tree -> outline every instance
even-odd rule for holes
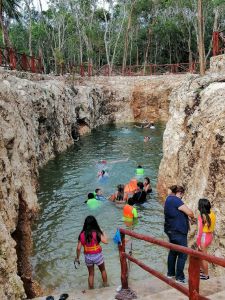
[[[20,7],[19,4],[20,0],[0,0],[0,26],[2,30],[3,38],[3,43],[5,46],[6,47],[10,47],[13,45],[12,44],[9,37],[8,30],[9,23],[10,19],[14,19],[19,20],[20,16],[20,12],[19,11]]]
[[[206,74],[205,73],[205,52],[204,37],[203,26],[204,28],[203,11],[202,0],[198,0],[198,36],[199,44],[198,42],[199,55],[200,73],[202,75]]]

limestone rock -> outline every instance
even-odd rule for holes
[[[216,238],[213,244],[213,249],[220,257],[225,255],[224,243],[225,221],[224,213],[225,209],[225,137],[225,106],[224,102],[225,88],[225,75],[208,74],[207,76],[197,78],[192,76],[176,90],[173,91],[170,97],[170,117],[164,134],[163,149],[163,158],[160,165],[158,181],[158,189],[161,195],[165,196],[168,186],[174,184],[181,184],[186,188],[185,201],[197,214],[197,203],[200,198],[205,197],[209,199],[217,216]]]

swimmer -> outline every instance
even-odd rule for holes
[[[109,197],[109,200],[113,202],[126,202],[128,199],[128,194],[124,192],[124,186],[123,184],[119,184],[117,187],[117,191]]]
[[[139,166],[136,168],[136,175],[141,176],[145,175],[144,174],[144,170],[142,166],[141,165],[137,165]]]
[[[143,126],[143,128],[147,128],[154,129],[155,127],[154,123],[152,122],[148,123],[148,124]]]
[[[101,206],[101,203],[97,200],[96,199],[93,193],[89,193],[88,196],[88,200],[85,201],[86,204],[87,202],[88,208],[93,209],[95,209]]]
[[[149,136],[145,136],[144,138],[144,142],[146,142],[150,141],[151,138]]]
[[[144,128],[144,125],[135,125],[133,126],[140,129]]]
[[[143,182],[144,186],[144,190],[147,194],[152,192],[152,189],[149,177],[145,177],[144,180],[144,184]]]
[[[137,185],[137,190],[133,196],[132,198],[135,205],[136,204],[143,204],[146,200],[146,195],[147,195],[144,189],[144,186],[142,182],[138,182]]]
[[[105,201],[106,199],[103,195],[103,193],[101,189],[97,188],[96,190],[95,188],[95,199],[99,201]]]

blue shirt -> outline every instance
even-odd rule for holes
[[[164,210],[165,220],[164,229],[165,233],[171,233],[176,232],[184,234],[187,234],[189,229],[189,225],[188,216],[177,208],[185,204],[183,202],[178,196],[174,196],[170,195],[172,196],[168,196],[165,202]]]

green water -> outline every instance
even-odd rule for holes
[[[104,126],[100,127],[84,137],[66,152],[51,160],[40,172],[40,189],[38,196],[41,209],[40,216],[33,228],[34,251],[31,259],[33,266],[35,277],[44,288],[60,291],[70,290],[77,287],[87,288],[87,271],[82,254],[81,259],[81,267],[75,271],[73,264],[78,236],[82,228],[85,217],[90,214],[95,215],[101,227],[108,234],[110,244],[102,246],[110,285],[120,285],[120,269],[117,246],[113,243],[112,238],[118,226],[125,227],[122,220],[122,209],[115,207],[113,203],[106,201],[98,211],[89,211],[85,203],[88,193],[93,191],[99,186],[107,196],[114,192],[117,184],[128,182],[135,174],[135,168],[140,163],[145,169],[145,175],[150,177],[153,188],[153,192],[144,207],[137,208],[141,217],[134,231],[164,238],[163,229],[163,210],[161,205],[158,201],[155,189],[159,164],[162,157],[162,137],[165,125],[157,124],[155,129],[136,129],[132,125],[120,126]],[[160,271],[165,272],[166,253],[163,249],[141,241],[133,240],[132,244],[134,256]],[[107,168],[110,176],[107,182],[99,183],[97,177],[98,168],[95,162],[103,158],[108,161]],[[146,278],[146,273],[138,267],[132,264],[130,274],[130,280],[141,280]],[[101,287],[100,273],[96,271],[95,287]],[[143,137],[148,135],[152,137],[151,142],[143,143]],[[119,163],[113,163],[114,160],[125,160]]]

